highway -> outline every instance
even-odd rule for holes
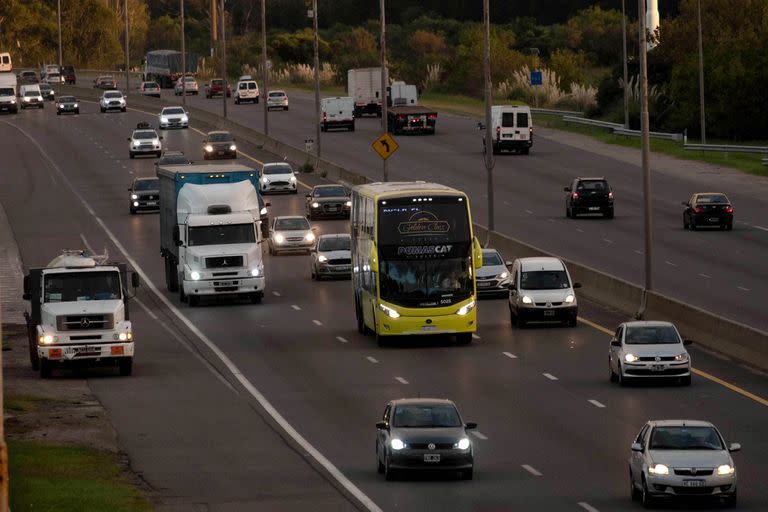
[[[109,412],[132,466],[156,491],[163,510],[186,510],[203,503],[207,510],[352,510],[352,505],[311,458],[278,435],[281,430],[254,397],[250,384],[313,446],[381,510],[636,510],[641,506],[629,500],[627,469],[628,447],[645,421],[651,418],[696,418],[714,421],[729,442],[741,442],[744,450],[734,456],[739,474],[740,510],[768,510],[768,443],[762,435],[766,426],[767,375],[693,347],[693,363],[699,371],[690,388],[658,384],[620,388],[608,382],[607,359],[608,335],[590,324],[613,330],[622,316],[582,300],[578,328],[543,327],[512,330],[504,300],[483,300],[479,305],[479,338],[470,346],[458,347],[439,339],[417,340],[383,349],[356,331],[349,281],[311,282],[307,256],[266,256],[267,294],[263,304],[222,302],[191,309],[165,290],[156,214],[129,215],[126,189],[132,177],[154,175],[153,158],[128,159],[126,138],[139,120],[155,121],[139,111],[101,115],[95,103],[85,103],[80,117],[57,117],[51,108],[0,118],[0,195],[27,267],[43,265],[62,249],[90,245],[98,252],[105,246],[114,259],[130,259],[152,282],[144,284],[132,309],[137,355],[133,378],[111,378],[98,371],[89,375],[90,385]],[[457,402],[466,420],[477,421],[475,481],[425,477],[388,483],[375,471],[374,427],[388,399],[415,395],[449,397]],[[556,218],[557,204],[542,203],[545,195],[559,202],[557,189],[536,192],[532,189],[501,217],[520,234],[549,231],[553,244],[565,244],[568,230],[584,225],[581,247],[594,247],[593,233],[608,229],[609,222],[585,220],[568,226]],[[427,177],[466,188],[475,198],[474,215],[482,223],[481,183],[461,176],[461,147],[450,157],[456,164],[439,172],[426,161],[407,172],[409,154],[418,154],[415,144],[426,144],[436,153],[441,137],[404,139],[392,177]],[[562,182],[567,170],[546,162],[564,147],[541,137],[530,159],[507,157],[505,162],[540,163],[529,183]],[[201,161],[201,135],[193,129],[164,132],[166,146]],[[303,213],[304,197],[270,195],[271,215]],[[733,236],[734,243],[755,235],[755,248],[766,243],[749,229],[739,229],[733,233],[676,233],[691,238]],[[345,232],[346,221],[317,222],[320,233]],[[701,375],[701,371],[758,396],[750,398]],[[240,141],[241,150],[258,160],[276,159]],[[518,182],[500,176],[505,166],[500,162],[498,175],[501,188],[509,192]],[[609,175],[620,195],[629,193],[618,173]],[[359,133],[373,135],[376,121],[364,119]],[[636,219],[620,213],[615,226],[635,226]],[[590,255],[618,261],[622,258],[608,250]],[[542,216],[517,211],[537,204]],[[282,112],[270,117],[277,132]],[[250,116],[257,118],[257,109],[243,105]],[[221,358],[237,364],[238,376]],[[320,180],[314,176],[302,176],[309,185]],[[352,146],[333,133],[337,145]],[[613,245],[630,242],[618,236]],[[680,262],[687,272],[695,264]],[[761,268],[750,278],[759,281]]]
[[[641,285],[644,278],[643,203],[639,150],[603,144],[584,136],[535,127],[533,147],[529,156],[498,155],[494,172],[496,230],[553,253]],[[763,330],[768,330],[768,320],[762,300],[768,293],[768,266],[764,264],[768,248],[768,220],[766,216],[767,179],[737,172],[654,154],[652,160],[654,267],[654,289],[682,301]],[[413,179],[434,180],[466,191],[473,201],[474,221],[487,226],[486,176],[481,153],[481,136],[474,119],[440,112],[435,136],[397,136],[400,149],[389,161],[390,180]],[[323,157],[341,166],[374,179],[381,179],[381,161],[369,146],[381,133],[380,120],[375,118],[358,118],[355,132],[335,131],[322,134]],[[605,176],[615,189],[616,219],[589,218],[566,219],[564,189],[575,176]],[[694,192],[723,191],[734,204],[736,222],[733,232],[705,231],[690,232],[682,230],[682,201],[687,201]],[[310,93],[290,92],[290,111],[271,111],[269,116],[270,136],[303,149],[305,138],[315,138],[313,97]],[[229,118],[263,132],[263,103],[235,105],[231,98],[228,104]],[[187,97],[187,104],[221,114],[221,98],[206,99],[202,94]],[[182,102],[169,90],[163,90],[164,100]]]

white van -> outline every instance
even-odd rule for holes
[[[505,105],[492,107],[492,121],[493,153],[497,154],[504,150],[515,151],[528,155],[533,142],[533,125],[530,107]]]
[[[12,71],[13,67],[12,65],[12,61],[10,53],[6,52],[0,52],[0,72],[7,72]]]
[[[321,131],[327,131],[331,128],[345,128],[350,131],[355,131],[355,119],[354,112],[355,108],[354,99],[351,97],[331,97],[321,99],[321,110],[322,114]]]
[[[257,104],[259,103],[260,93],[258,86],[255,80],[250,79],[246,80],[240,80],[238,83],[234,94],[235,98],[235,103],[238,104],[245,102],[252,102]]]
[[[21,108],[24,109],[31,107],[44,108],[44,103],[42,94],[38,84],[27,84],[25,85],[21,85],[19,93],[21,104]]]
[[[578,305],[575,289],[581,288],[581,284],[573,281],[565,265],[560,259],[553,257],[528,257],[516,259],[512,266],[509,299],[510,318],[513,325],[522,328],[530,321],[558,321],[572,327],[577,325]]]

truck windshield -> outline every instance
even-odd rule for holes
[[[44,302],[64,302],[106,300],[116,300],[122,297],[121,293],[120,276],[118,272],[104,271],[80,271],[82,272],[60,273],[44,275]]]
[[[14,96],[14,89],[12,88],[6,88],[0,87],[0,96]]]
[[[210,226],[190,227],[188,245],[193,246],[236,244],[256,243],[255,233],[253,224],[234,224],[230,225],[222,225]]]

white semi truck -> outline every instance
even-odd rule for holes
[[[132,374],[134,351],[134,334],[129,316],[127,283],[128,273],[125,263],[108,263],[106,255],[96,256],[82,250],[66,250],[43,268],[31,269],[24,279],[24,300],[30,301],[30,311],[25,312],[32,369],[39,370],[42,378],[50,378],[54,369],[70,366],[107,365],[117,367],[121,375]],[[134,289],[139,285],[138,275],[131,272],[131,283]]]
[[[157,172],[160,182],[161,255],[165,258],[166,284],[169,291],[178,291],[182,302],[195,306],[203,296],[212,297],[231,295],[248,296],[254,304],[261,302],[266,287],[261,245],[263,241],[259,227],[261,216],[258,192],[254,185],[259,179],[257,170],[236,164],[178,166],[159,166]]]

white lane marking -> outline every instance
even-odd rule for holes
[[[504,201],[503,204],[507,206],[513,206],[512,203],[511,203],[508,201]]]
[[[134,297],[133,300],[135,300],[145,311],[152,319],[157,320],[159,320],[158,319],[157,315],[142,302],[138,297]]]
[[[576,228],[576,231],[580,233],[584,233],[584,230],[580,228]]]
[[[525,212],[530,215],[534,213],[533,212],[529,210],[526,209]]]
[[[190,320],[158,289],[138,263],[128,252],[116,236],[72,184],[62,170],[29,133],[14,124],[2,121],[25,135],[45,158],[75,196],[103,230],[126,260],[140,276],[145,284],[188,329],[204,344],[210,349],[227,368],[232,375],[273,419],[286,434],[292,439],[311,457],[327,471],[329,475],[343,487],[370,512],[383,512],[381,508],[349,479],[328,459],[299,433],[243,374],[227,355]],[[216,375],[222,376],[209,364],[205,365]]]
[[[697,275],[703,278],[710,279],[711,277],[711,276],[706,274],[700,273]]]
[[[756,225],[752,226],[754,227],[761,230],[766,231],[768,231],[768,228],[762,226]]]
[[[666,264],[673,267],[678,267],[678,265],[670,261],[665,261],[665,265]]]
[[[542,375],[548,379],[554,381],[560,380],[557,377],[551,374],[547,373],[543,373]]]
[[[535,476],[539,477],[543,474],[531,466],[524,463],[521,467],[534,476]]]
[[[517,357],[517,356],[509,352],[502,352],[503,355],[511,359],[516,359]]]
[[[590,512],[599,512],[599,510],[588,503],[586,502],[578,502],[577,504],[582,508],[587,511]]]
[[[409,382],[405,379],[401,377],[397,376],[396,375],[395,380],[396,380],[402,384],[409,384]]]
[[[637,254],[642,255],[643,253],[642,251],[638,250],[634,250],[633,252]]]
[[[348,339],[347,341],[344,337],[338,336],[337,335],[336,339],[341,342],[344,343],[348,343]]]
[[[321,321],[314,319],[313,318],[313,323],[318,326],[322,326],[323,325]]]
[[[301,307],[297,305],[293,304],[295,305],[291,305],[292,308],[297,311],[301,310]]]
[[[471,430],[470,433],[471,434],[479,439],[484,440],[488,440],[488,437],[481,432],[476,430]]]
[[[472,333],[472,338],[476,340],[482,339],[481,338],[481,337],[475,333]]]
[[[603,238],[602,240],[607,243],[611,244],[615,243],[611,240],[606,238]]]
[[[747,292],[751,291],[751,289],[745,287],[739,286],[737,286],[737,289]]]
[[[277,291],[273,291],[273,293],[272,291],[273,295],[278,297],[282,295]]]
[[[371,356],[367,356],[366,359],[370,362],[374,364],[378,364],[379,361],[373,357]]]
[[[546,219],[550,222],[555,222],[555,220],[550,218],[551,219]]]
[[[596,400],[593,399],[589,399],[588,402],[598,408],[605,408],[606,406],[600,402]]]
[[[84,244],[86,248],[92,254],[96,254],[92,247],[91,247],[83,233],[80,233],[80,237]]]

